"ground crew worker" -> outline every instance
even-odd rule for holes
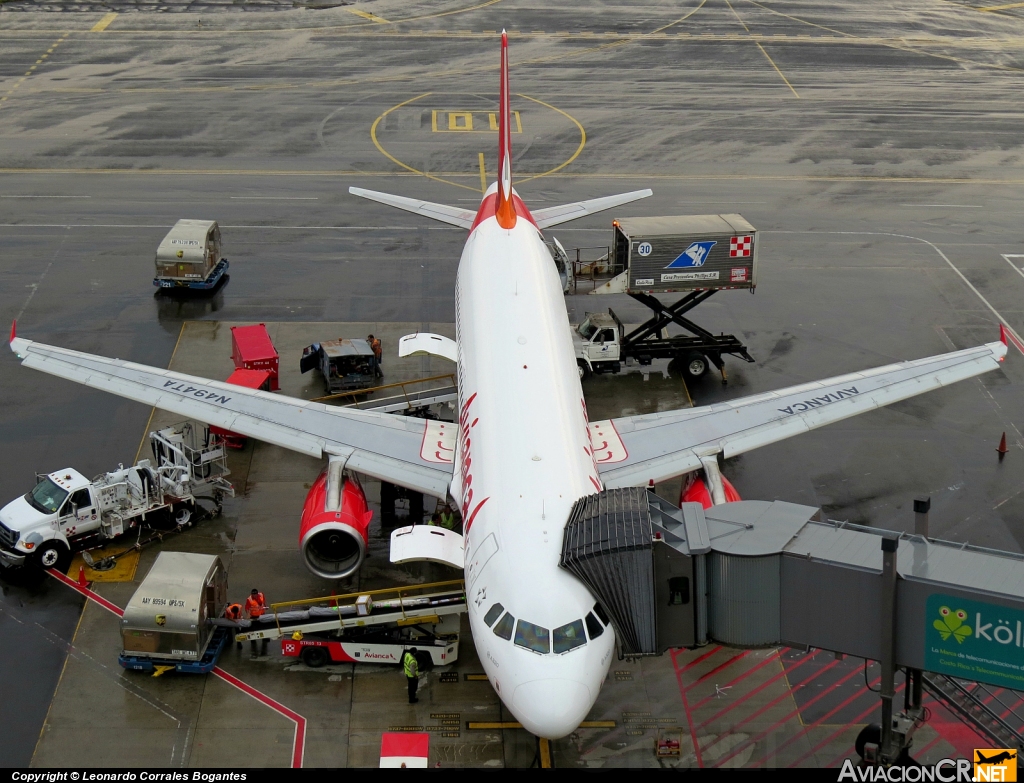
[[[233,603],[227,606],[224,613],[224,617],[229,620],[237,622],[243,618],[243,608],[241,604]],[[236,640],[236,650],[242,650],[242,642]]]
[[[407,679],[408,688],[409,704],[414,704],[418,702],[416,695],[418,684],[418,677],[419,673],[418,664],[416,657],[417,649],[413,647],[406,651],[402,660],[404,672]]]
[[[453,531],[455,527],[455,516],[450,506],[445,505],[440,514],[439,521],[442,528]]]
[[[375,357],[377,367],[376,370],[376,375],[383,377],[381,366],[382,362],[382,345],[380,340],[375,338],[373,334],[369,334],[367,340]]]
[[[267,606],[264,594],[254,587],[245,603],[245,611],[250,620],[256,620],[264,614]],[[258,653],[257,640],[253,639],[250,640],[251,648],[251,658],[255,659],[261,655],[266,655],[269,640],[265,638],[261,640],[262,642],[262,648]]]

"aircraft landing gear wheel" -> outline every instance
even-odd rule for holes
[[[67,547],[61,542],[57,541],[51,541],[42,545],[38,551],[36,556],[41,567],[45,569],[55,569],[64,573],[70,565],[71,558],[71,554]]]
[[[694,351],[686,355],[683,359],[683,368],[687,377],[691,379],[696,379],[701,377],[708,372],[710,364],[705,356],[698,352]]]
[[[320,668],[330,662],[330,655],[327,649],[322,647],[305,647],[301,654],[301,658],[304,664],[312,668]]]
[[[589,379],[592,375],[592,372],[590,368],[586,363],[582,361],[578,361],[578,369],[579,377],[581,381]]]
[[[863,760],[865,752],[865,745],[870,744],[879,745],[881,740],[881,726],[878,724],[867,724],[859,733],[855,741],[855,749],[859,757]]]

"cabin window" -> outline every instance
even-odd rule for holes
[[[587,615],[585,620],[588,633],[591,640],[595,639],[603,633],[604,628],[592,612]]]
[[[494,627],[493,631],[498,636],[507,640],[511,639],[513,629],[516,619],[506,612]]]
[[[690,601],[690,586],[688,577],[673,577],[668,580],[669,594],[669,605],[687,605]]]
[[[556,654],[567,652],[577,647],[585,644],[587,640],[584,631],[583,620],[577,620],[555,629],[553,632],[553,649]]]
[[[544,655],[550,652],[550,634],[549,629],[521,620],[517,622],[514,644]]]
[[[499,603],[495,603],[484,616],[484,622],[489,628],[504,611],[503,606]]]

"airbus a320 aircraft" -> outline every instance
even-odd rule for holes
[[[589,423],[557,271],[542,240],[542,229],[652,194],[647,190],[530,212],[512,186],[507,40],[502,33],[498,181],[487,190],[477,212],[354,188],[350,192],[469,230],[458,270],[456,296],[456,340],[421,333],[401,339],[400,356],[426,352],[458,363],[458,420],[455,424],[334,407],[46,345],[11,336],[11,347],[27,366],[329,461],[310,493],[300,526],[300,543],[309,566],[322,576],[337,577],[352,573],[364,556],[369,515],[356,472],[441,498],[458,499],[464,520],[464,537],[421,526],[399,541],[393,537],[392,560],[437,559],[466,569],[469,620],[476,648],[495,692],[526,729],[543,738],[556,739],[574,731],[594,705],[612,658],[616,637],[588,588],[559,565],[563,529],[576,500],[609,489],[639,486],[704,469],[714,483],[718,453],[728,457],[997,368],[1006,353],[1006,340],[698,408]]]

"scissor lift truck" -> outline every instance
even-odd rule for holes
[[[272,604],[268,613],[250,623],[249,629],[236,634],[236,640],[282,639],[282,654],[287,657],[297,657],[314,669],[330,663],[354,662],[399,664],[406,649],[416,647],[421,668],[451,664],[457,661],[461,615],[467,610],[464,584],[461,580],[443,582]]]
[[[226,479],[228,472],[223,442],[204,426],[186,422],[149,433],[154,460],[146,459],[129,468],[121,467],[90,480],[72,468],[36,475],[37,484],[29,492],[0,509],[0,564],[13,568],[29,563],[66,571],[73,551],[89,550],[134,530],[154,527],[182,529],[194,522],[199,498],[211,500],[219,509],[224,496],[234,496],[234,489]]]
[[[757,258],[757,230],[738,214],[721,215],[677,216],[626,219],[613,221],[612,257],[610,267],[614,276],[592,294],[625,293],[651,310],[654,316],[628,333],[615,313],[590,313],[573,331],[580,378],[603,372],[619,372],[623,363],[649,365],[656,357],[677,360],[688,378],[699,378],[713,365],[721,372],[723,384],[727,381],[722,355],[730,354],[750,363],[754,361],[741,341],[733,335],[716,335],[683,316],[720,290],[745,289],[753,292],[756,286]],[[672,305],[664,305],[654,294],[686,293]],[[687,335],[667,336],[665,329],[673,323],[688,331]]]

